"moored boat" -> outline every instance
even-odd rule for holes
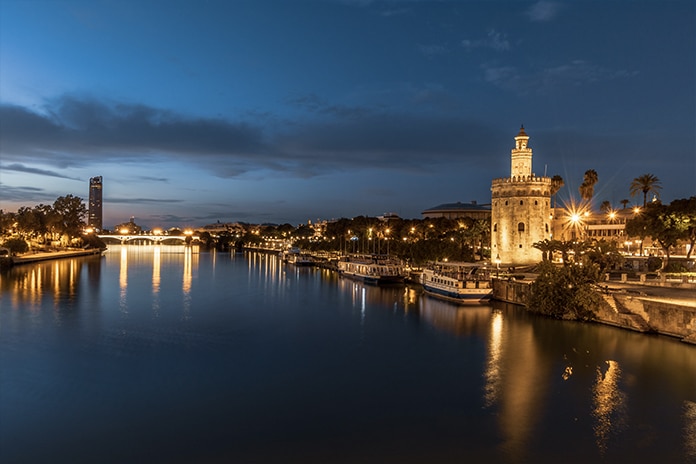
[[[372,284],[388,284],[403,283],[405,278],[403,266],[399,260],[387,256],[373,255],[348,255],[343,257],[338,261],[337,265],[340,275]]]
[[[481,266],[457,264],[439,264],[434,267],[423,269],[421,277],[421,283],[426,293],[439,298],[462,303],[486,303],[492,298],[492,283],[490,270]]]

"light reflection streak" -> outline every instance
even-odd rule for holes
[[[486,407],[490,407],[497,401],[501,385],[501,367],[502,345],[502,339],[503,317],[501,311],[493,310],[491,318],[491,333],[488,344],[489,352],[484,376],[486,380],[484,390],[484,402]]]
[[[153,252],[153,264],[152,283],[153,303],[152,307],[156,315],[159,315],[160,302],[159,297],[161,281],[161,250],[160,246],[155,246]]]
[[[619,382],[621,378],[621,370],[617,361],[610,360],[606,361],[607,368],[603,374],[601,367],[597,367],[597,371],[596,382],[593,388],[594,409],[593,413],[596,423],[594,428],[597,446],[601,454],[606,451],[608,440],[611,433],[616,431],[622,424],[623,419],[622,414],[624,408],[625,396],[619,389]]]
[[[182,284],[183,298],[183,319],[187,321],[190,317],[191,296],[190,294],[191,290],[192,272],[192,251],[191,247],[187,246],[184,251],[184,257],[183,280]]]
[[[121,313],[126,314],[128,313],[127,302],[126,295],[127,297],[127,291],[128,257],[127,253],[128,251],[126,246],[122,246],[121,250],[120,259],[119,285],[120,291],[120,297],[119,301]]]

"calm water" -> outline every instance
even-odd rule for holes
[[[669,338],[642,335],[603,326],[546,320],[509,305],[461,307],[424,296],[409,286],[378,288],[343,279],[328,271],[284,265],[271,255],[202,253],[175,246],[114,246],[104,257],[73,259],[16,267],[0,277],[0,462],[131,463],[280,463],[625,462],[696,462],[696,348]]]

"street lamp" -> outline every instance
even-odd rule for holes
[[[501,260],[501,259],[498,253],[495,260],[496,264],[496,278],[500,277],[499,276],[499,272]]]

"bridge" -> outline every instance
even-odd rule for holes
[[[139,241],[148,241],[154,244],[160,244],[163,242],[179,242],[183,244],[190,238],[191,241],[195,241],[199,240],[199,236],[191,235],[182,235],[178,236],[174,235],[153,235],[144,234],[140,235],[122,234],[106,234],[102,235],[98,235],[98,237],[108,243],[112,243],[117,242],[122,244],[126,244]]]

